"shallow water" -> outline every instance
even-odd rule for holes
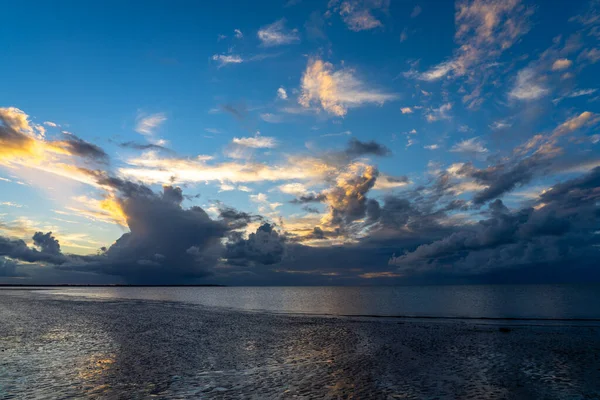
[[[593,326],[578,327],[569,322],[559,326],[510,326],[508,333],[495,326],[456,322],[410,322],[402,320],[302,317],[230,310],[180,302],[125,299],[100,299],[48,295],[39,291],[0,291],[0,399],[51,399],[76,398],[143,399],[149,398],[170,399],[191,398],[214,399],[346,398],[405,399],[571,399],[600,398],[600,328]]]
[[[288,313],[302,313],[307,314],[439,317],[484,318],[600,319],[600,285],[464,285],[460,286],[354,287],[149,287],[120,287],[66,288],[56,289],[49,292],[58,295],[81,296],[99,299],[115,299],[119,298],[167,301],[176,301],[215,307]]]

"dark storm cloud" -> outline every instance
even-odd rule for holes
[[[185,209],[181,206],[183,195],[180,188],[165,186],[162,193],[155,193],[145,186],[115,178],[106,177],[98,182],[119,190],[120,194],[118,201],[126,217],[130,232],[124,234],[100,256],[92,256],[85,259],[86,263],[80,266],[73,265],[62,267],[119,276],[130,282],[164,283],[204,277],[212,273],[211,269],[217,264],[220,255],[221,245],[220,241],[229,229],[225,223],[211,219],[201,207]]]
[[[81,169],[96,179],[100,185],[117,190],[116,200],[126,218],[130,232],[124,234],[111,246],[98,255],[74,257],[60,269],[82,271],[117,276],[129,283],[179,283],[192,282],[213,274],[215,268],[223,257],[232,259],[228,263],[238,265],[251,265],[272,264],[280,261],[285,252],[285,239],[267,223],[262,225],[246,239],[238,230],[252,222],[259,221],[262,217],[238,211],[232,208],[221,206],[218,220],[212,220],[201,207],[183,208],[182,203],[186,197],[180,187],[164,186],[161,193],[156,193],[144,185],[113,177],[101,172]],[[37,236],[40,246],[44,245],[47,250],[51,250],[51,236]],[[230,240],[226,248],[223,244],[224,238]]]
[[[398,266],[402,270],[420,269],[425,270],[444,268],[452,269],[456,272],[483,273],[494,269],[532,265],[563,263],[564,268],[568,268],[567,262],[581,262],[586,263],[599,257],[598,246],[600,237],[597,233],[600,228],[600,166],[584,176],[556,185],[542,195],[539,209],[528,208],[512,212],[498,199],[489,205],[490,217],[471,227],[466,226],[439,240],[419,246],[415,250],[391,259],[390,264]]]
[[[348,143],[347,147],[343,152],[350,158],[355,158],[367,155],[384,156],[391,155],[391,150],[385,146],[380,144],[373,140],[367,142],[363,142],[353,137]]]
[[[251,233],[247,240],[239,237],[226,244],[226,249],[225,256],[230,264],[243,266],[256,264],[271,265],[281,262],[286,252],[286,238],[278,233],[271,224],[265,223],[258,228],[255,233]]]
[[[72,134],[67,134],[65,140],[58,142],[58,144],[72,155],[84,158],[93,161],[105,164],[109,162],[109,157],[102,148],[86,141]]]
[[[545,163],[536,157],[530,157],[520,161],[514,165],[502,164],[487,168],[478,170],[474,169],[468,173],[471,177],[475,178],[477,182],[488,186],[489,187],[475,194],[473,198],[473,202],[479,205],[499,197],[516,188],[530,182],[533,177]]]
[[[59,242],[52,234],[52,232],[47,232],[45,235],[41,232],[36,232],[32,237],[34,244],[40,248],[42,252],[49,254],[60,255],[61,251]]]
[[[5,256],[17,260],[28,262],[44,262],[54,264],[62,264],[68,261],[67,257],[60,252],[60,247],[57,241],[53,237],[51,232],[44,234],[41,232],[36,232],[33,237],[35,245],[40,247],[40,250],[34,248],[30,248],[23,240],[17,239],[11,239],[0,236],[0,256]]]
[[[230,229],[238,229],[245,228],[249,223],[262,220],[262,217],[258,215],[255,215],[240,211],[230,207],[224,207],[219,209],[219,217],[228,225]]]

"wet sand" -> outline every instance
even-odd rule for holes
[[[0,399],[49,399],[72,398],[144,399],[150,397],[162,399],[197,398],[207,399],[334,398],[417,399],[600,399],[600,328],[562,321],[559,326],[505,323],[500,326],[474,322],[308,317],[223,310],[172,302],[129,300],[107,301],[74,298],[66,299],[31,292],[10,290],[0,293]]]

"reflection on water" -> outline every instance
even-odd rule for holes
[[[30,292],[0,292],[0,399],[110,398],[137,399],[155,398],[164,399],[199,398],[214,399],[348,398],[407,399],[438,398],[457,399],[506,398],[546,398],[551,399],[600,398],[600,336],[598,327],[519,326],[504,334],[495,326],[460,323],[415,323],[402,321],[334,318],[294,317],[264,313],[233,312],[220,308],[195,307],[185,303],[135,300],[99,301],[88,298],[51,296]],[[346,309],[339,290],[324,291],[338,309]],[[291,307],[298,296],[287,293],[277,304]],[[167,289],[159,294],[164,299],[181,300]],[[263,305],[263,299],[254,292],[254,305]],[[118,289],[120,295],[131,295],[132,291]]]
[[[460,286],[378,287],[161,287],[73,288],[52,290],[48,292],[57,295],[82,296],[99,299],[139,299],[163,301],[178,301],[214,307],[289,313],[340,315],[410,316],[429,317],[498,318],[594,319],[600,319],[600,285],[466,285]]]

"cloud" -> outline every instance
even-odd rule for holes
[[[329,1],[329,8],[336,12],[338,12],[349,29],[355,32],[383,27],[383,23],[373,15],[373,11],[381,10],[382,12],[387,13],[390,2],[389,0],[347,0],[340,2],[339,0]]]
[[[33,237],[34,243],[39,249],[29,247],[23,240],[14,240],[0,236],[0,256],[8,257],[12,259],[28,262],[39,262],[55,264],[61,264],[67,262],[67,257],[60,252],[60,246],[57,240],[53,237],[51,232],[44,234],[41,232],[36,232]]]
[[[271,137],[260,136],[251,137],[239,138],[235,137],[232,142],[235,144],[247,147],[254,148],[273,148],[277,146],[277,142],[275,138]]]
[[[266,122],[271,123],[280,123],[284,121],[282,116],[270,113],[262,113],[264,114],[260,114],[261,119]]]
[[[323,223],[340,226],[347,225],[366,216],[367,209],[367,200],[366,195],[368,191],[374,187],[379,172],[375,167],[360,163],[354,163],[347,167],[346,172],[342,173],[336,178],[335,185],[325,192],[325,202],[329,209],[328,214],[323,219]]]
[[[279,89],[278,87],[277,94],[278,98],[283,99],[281,100],[286,100],[288,97],[286,90],[282,87],[280,87]]]
[[[518,100],[536,100],[549,94],[549,90],[541,83],[534,69],[530,68],[525,68],[518,72],[515,84],[512,90],[509,92],[509,96]]]
[[[79,173],[77,165],[88,164],[104,164],[108,163],[108,158],[102,149],[71,134],[65,134],[61,140],[51,141],[36,133],[35,125],[29,121],[29,116],[21,110],[13,107],[0,108],[0,164],[10,168],[17,168],[21,171],[38,170],[71,180],[86,183],[92,183],[86,175]]]
[[[424,148],[430,150],[435,150],[439,149],[439,145],[437,144],[434,144],[430,145],[425,145]]]
[[[597,219],[599,194],[596,189],[600,184],[600,167],[586,175],[554,186],[540,196],[542,207],[524,209],[514,212],[509,211],[499,199],[489,205],[490,218],[481,221],[476,225],[467,229],[460,229],[441,239],[428,244],[424,244],[402,255],[391,257],[389,264],[404,270],[419,269],[424,270],[451,268],[454,273],[469,273],[480,274],[493,270],[508,268],[523,268],[528,265],[536,266],[588,264],[586,257],[593,259],[597,256],[596,247],[600,241],[600,237],[594,233],[597,227],[589,221]]]
[[[59,125],[51,121],[46,121],[42,123],[44,124],[44,125],[55,128],[59,126]]]
[[[452,152],[475,153],[485,153],[489,151],[479,139],[477,136],[473,138],[464,140],[454,145],[450,150]]]
[[[449,113],[452,108],[452,103],[447,103],[442,105],[438,108],[430,108],[426,115],[426,120],[429,122],[434,122],[440,120],[446,120],[452,118]]]
[[[368,142],[363,142],[355,138],[349,140],[345,153],[349,158],[355,158],[360,157],[365,155],[386,156],[391,155],[391,150],[385,146],[378,143],[372,140]]]
[[[156,144],[146,143],[139,143],[132,141],[128,141],[126,142],[119,143],[119,146],[123,148],[133,149],[138,150],[150,150],[165,151],[169,152],[172,151],[162,146]]]
[[[583,89],[574,91],[566,96],[567,97],[572,98],[589,95],[594,93],[598,90],[594,88],[595,89]]]
[[[253,233],[251,233],[247,239],[240,238],[230,241],[226,246],[225,257],[229,264],[247,266],[256,264],[267,265],[271,265],[279,263],[286,256],[286,240],[285,236],[281,235],[274,229],[274,225],[268,223],[264,223]]]
[[[11,207],[19,208],[24,207],[20,204],[19,204],[12,202],[0,202],[0,206],[4,206]]]
[[[528,17],[532,14],[532,9],[527,8],[518,0],[460,0],[456,2],[455,24],[456,28],[455,41],[459,46],[452,58],[433,67],[428,71],[421,73],[412,72],[407,75],[423,80],[430,81],[441,79],[451,74],[455,77],[463,76],[469,73],[484,73],[486,65],[496,59],[518,41],[520,37],[529,31]]]
[[[489,126],[492,130],[500,130],[509,128],[513,125],[508,122],[504,120],[493,121]]]
[[[572,65],[572,61],[568,59],[564,58],[560,59],[557,59],[552,65],[552,69],[553,71],[557,71],[567,69]]]
[[[156,113],[149,115],[139,114],[137,118],[135,130],[139,133],[146,136],[152,137],[156,131],[167,119],[164,113]]]
[[[217,62],[218,64],[219,62],[219,67],[222,67],[231,64],[239,64],[244,62],[244,60],[241,56],[237,55],[230,54],[226,55],[222,54],[216,54],[212,56],[212,60]]]
[[[318,59],[310,59],[302,78],[301,85],[302,92],[298,102],[307,109],[314,104],[331,114],[342,117],[347,114],[348,108],[357,107],[369,103],[382,104],[388,101],[396,99],[398,95],[386,93],[375,89],[368,88],[364,83],[354,76],[354,71],[350,69],[345,69],[334,71],[333,65]]]
[[[410,107],[404,107],[400,109],[402,114],[411,114],[413,113],[413,109]]]
[[[348,136],[352,135],[352,132],[348,130],[348,131],[341,132],[337,133],[331,133],[319,135],[322,137],[331,137],[344,136]]]
[[[196,183],[213,181],[239,183],[249,183],[253,182],[320,179],[331,169],[320,161],[308,159],[291,159],[287,162],[279,165],[275,164],[271,165],[250,162],[244,163],[229,162],[217,164],[209,164],[210,157],[188,158],[159,157],[156,153],[148,152],[139,157],[131,158],[126,160],[128,165],[119,169],[119,173],[134,180],[140,180],[148,184],[173,182],[178,183]]]
[[[234,34],[235,38],[240,39],[244,38],[243,37],[243,33],[239,29],[235,29],[234,32]]]
[[[295,183],[291,183],[280,185],[276,188],[283,193],[290,194],[296,196],[300,196],[308,193],[309,191],[307,187],[303,184],[298,182],[293,182]]]
[[[257,35],[263,46],[269,47],[298,43],[300,40],[297,29],[287,30],[285,26],[286,19],[283,18],[269,25],[260,28]]]
[[[413,9],[410,15],[411,18],[415,18],[422,13],[422,8],[418,5],[416,5]]]
[[[379,175],[374,186],[373,185],[373,190],[390,190],[399,188],[404,187],[410,183],[410,182],[407,176],[394,177],[384,174],[379,174]]]
[[[60,141],[53,142],[53,146],[59,147],[70,155],[76,156],[102,163],[107,164],[109,160],[108,154],[106,154],[104,150],[98,146],[83,140],[74,135],[70,134],[65,136],[65,139]]]

